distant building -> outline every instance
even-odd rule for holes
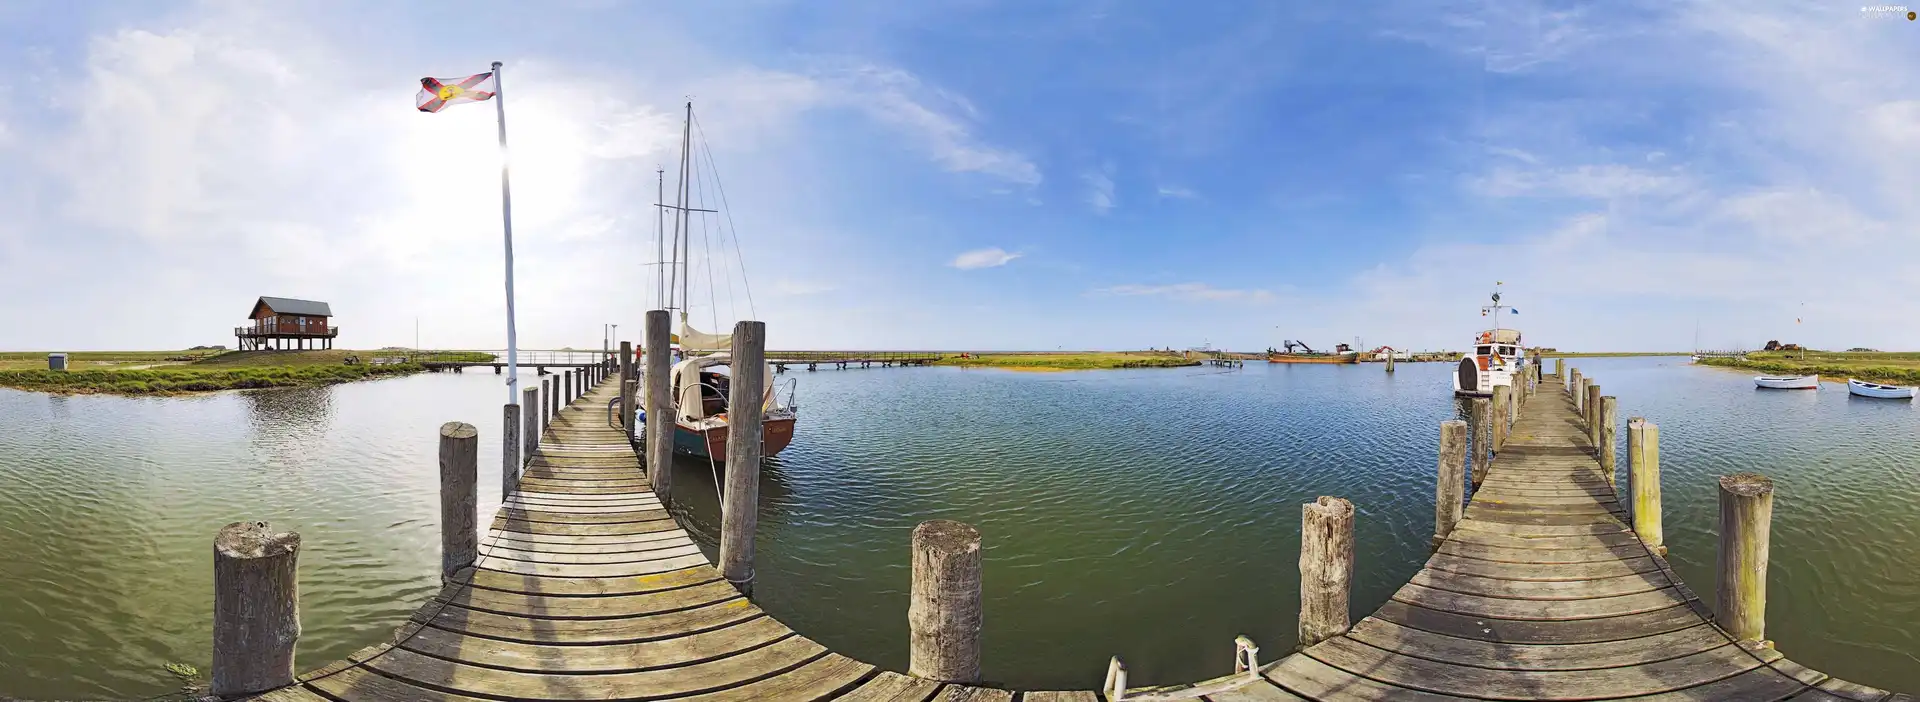
[[[250,313],[251,325],[235,328],[238,350],[278,349],[331,349],[340,328],[330,325],[331,311],[329,305],[324,302],[263,296],[259,298]]]

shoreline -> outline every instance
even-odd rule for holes
[[[1734,371],[1748,371],[1773,374],[1818,375],[1822,382],[1832,382],[1844,385],[1849,378],[1876,383],[1905,386],[1920,385],[1920,368],[1903,368],[1895,366],[1850,366],[1814,361],[1804,363],[1780,360],[1743,360],[1724,358],[1707,358],[1691,364]]]

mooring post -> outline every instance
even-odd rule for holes
[[[554,406],[553,377],[540,377],[541,413],[543,426],[549,424],[554,415],[553,410]]]
[[[1600,385],[1588,379],[1585,408],[1587,434],[1591,444],[1594,448],[1597,458],[1600,445],[1600,418],[1602,390]]]
[[[211,694],[221,697],[248,695],[289,685],[294,679],[294,651],[301,632],[298,607],[297,567],[300,538],[295,532],[274,533],[267,521],[229,523],[216,534],[214,562],[214,613]]]
[[[671,355],[670,346],[671,342],[670,313],[665,310],[653,310],[646,313],[645,332],[645,372],[643,376],[647,386],[645,397],[647,418],[645,444],[647,472],[652,489],[663,504],[671,504],[672,455],[675,424],[672,418]]]
[[[1773,505],[1773,485],[1770,479],[1756,473],[1738,473],[1719,478],[1720,525],[1718,567],[1716,623],[1740,640],[1761,642],[1770,645],[1765,639],[1765,611],[1770,539],[1770,524]]]
[[[503,431],[501,444],[503,453],[501,495],[503,500],[511,493],[517,484],[519,469],[524,463],[520,460],[522,422],[520,418],[521,406],[514,404],[508,404],[503,406]]]
[[[619,410],[620,421],[630,443],[634,435],[633,426],[635,416],[636,400],[633,396],[632,389],[634,385],[633,367],[631,363],[632,353],[632,342],[623,340],[620,344],[619,380],[620,395]]]
[[[1555,376],[1563,381],[1566,377],[1565,368],[1565,358],[1555,358]]]
[[[1599,459],[1600,465],[1610,487],[1616,486],[1617,466],[1617,398],[1610,396],[1601,396],[1599,404],[1599,424],[1597,430],[1599,438]]]
[[[1321,496],[1316,501],[1303,504],[1301,547],[1299,566],[1301,575],[1298,647],[1305,649],[1347,631],[1350,625],[1349,614],[1351,582],[1354,565],[1354,511],[1351,503],[1344,498]]]
[[[908,615],[910,630],[910,674],[916,677],[958,683],[978,682],[981,674],[982,592],[981,533],[971,525],[949,520],[932,520],[920,523],[912,532],[910,603]]]
[[[523,466],[530,463],[539,446],[541,435],[541,425],[537,389],[527,387],[524,391],[522,415],[524,426],[522,440],[524,447],[521,458]]]
[[[765,323],[757,321],[739,321],[734,328],[730,364],[733,370],[729,401],[729,432],[726,444],[726,473],[720,551],[720,567],[723,575],[737,587],[750,593],[753,578],[754,540],[757,524],[758,484],[762,451],[765,338]]]
[[[1496,452],[1503,448],[1510,427],[1511,399],[1511,387],[1506,385],[1495,385],[1492,389],[1491,407],[1492,413],[1492,439],[1489,447]]]
[[[1660,475],[1659,470],[1658,425],[1641,418],[1632,418],[1629,422],[1629,487],[1635,531],[1645,546],[1661,556],[1666,554],[1663,537]]]
[[[1441,422],[1436,490],[1436,523],[1432,546],[1436,550],[1463,516],[1465,483],[1467,479],[1466,468],[1468,433],[1467,423],[1460,420],[1449,420]]]
[[[460,422],[448,422],[441,426],[439,432],[439,456],[442,546],[442,576],[443,584],[451,581],[459,570],[473,566],[477,559],[477,466],[478,432],[473,425]]]
[[[1581,383],[1581,372],[1577,367],[1570,370],[1571,375],[1567,377],[1567,387],[1565,391],[1573,396],[1573,404],[1577,413],[1580,410],[1584,399],[1584,389]]]
[[[1469,401],[1472,428],[1471,461],[1471,482],[1476,487],[1483,482],[1489,469],[1489,460],[1491,455],[1492,431],[1491,404],[1489,398],[1475,397]]]
[[[1390,373],[1394,373],[1395,354],[1394,350],[1388,347],[1385,364],[1385,372]]]

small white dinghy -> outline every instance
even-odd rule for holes
[[[1849,379],[1848,386],[1850,394],[1866,397],[1888,399],[1914,399],[1919,388],[1888,385],[1866,382],[1853,379]]]
[[[1817,389],[1819,384],[1819,375],[1810,375],[1808,376],[1758,376],[1754,378],[1757,387],[1771,389]]]

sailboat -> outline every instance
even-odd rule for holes
[[[692,102],[687,102],[675,205],[664,203],[664,175],[656,205],[661,215],[656,234],[656,292],[662,308],[677,313],[677,335],[673,338],[680,358],[672,367],[671,379],[675,453],[725,462],[733,375],[745,372],[763,374],[762,456],[773,457],[793,441],[798,410],[792,401],[794,380],[787,383],[787,402],[781,402],[772,367],[762,364],[756,368],[739,369],[731,363],[731,333],[705,333],[692,326],[689,312],[691,263],[690,249],[695,239],[693,213],[715,214],[719,211],[701,206],[696,189],[704,196],[706,181],[719,186],[716,172],[696,173],[701,154],[691,147],[695,124]],[[664,222],[669,211],[674,219],[671,233]],[[706,251],[710,279],[713,251]],[[703,220],[700,233],[705,241],[708,231]],[[705,161],[711,166],[711,149],[705,150]],[[710,291],[715,281],[707,280]]]

